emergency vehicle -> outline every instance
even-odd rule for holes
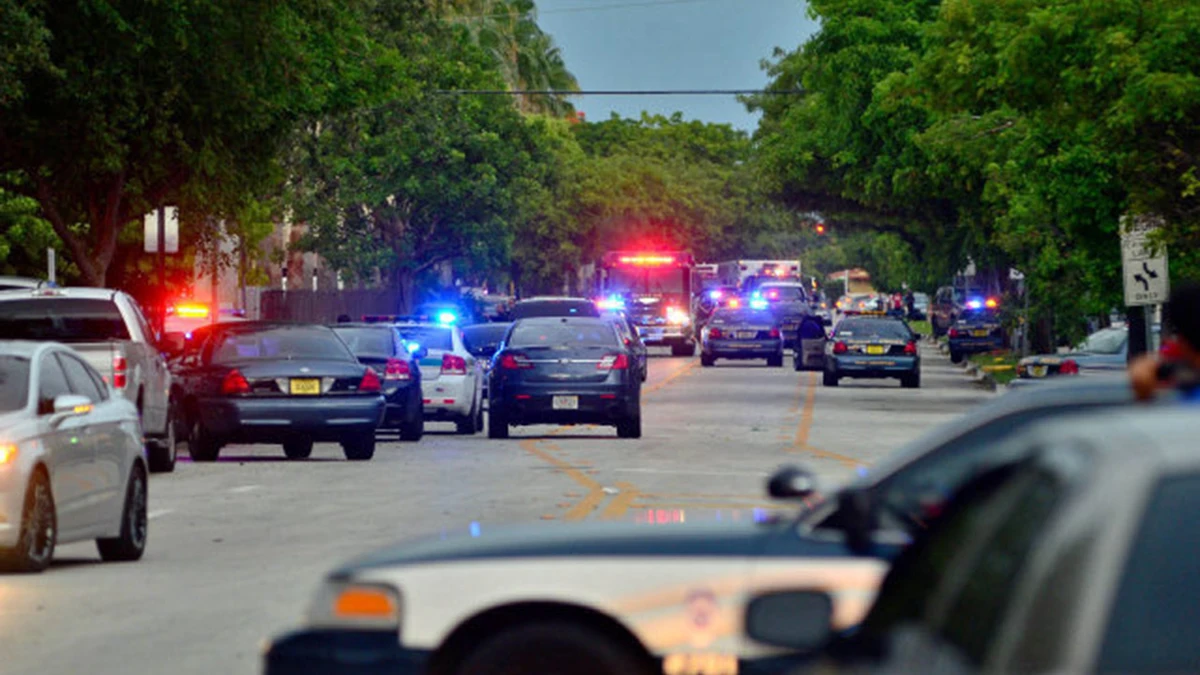
[[[799,280],[801,273],[801,266],[798,259],[790,260],[736,260],[720,263],[718,267],[718,275],[722,284],[739,287],[744,294],[750,294],[761,284],[768,281],[789,280]]]
[[[613,251],[606,254],[597,267],[596,275],[597,303],[601,310],[625,312],[638,328],[644,343],[648,346],[670,346],[673,356],[691,356],[695,354],[696,337],[692,312],[692,296],[694,260],[691,254],[683,251]]]

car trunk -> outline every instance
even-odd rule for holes
[[[579,383],[602,382],[608,378],[611,368],[600,368],[603,358],[618,353],[617,347],[556,347],[514,348],[511,353],[524,355],[532,367],[521,371],[521,380],[532,383]]]
[[[356,394],[365,372],[366,367],[358,362],[315,360],[246,360],[228,362],[213,366],[219,370],[231,371],[236,370],[248,381],[251,389],[250,396],[315,396]]]

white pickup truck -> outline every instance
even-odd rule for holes
[[[174,470],[176,455],[176,435],[170,391],[171,376],[152,329],[133,298],[123,292],[96,288],[40,288],[36,289],[0,291],[0,339],[11,339],[60,342],[69,345],[102,375],[114,392],[135,403],[141,416],[150,471],[167,472]]]

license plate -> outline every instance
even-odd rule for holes
[[[321,381],[318,379],[290,379],[290,393],[293,395],[320,395]]]
[[[736,333],[736,337],[740,339],[753,339],[757,337],[757,331],[740,331]]]
[[[726,344],[724,348],[737,350],[738,349],[752,349],[758,346],[756,343],[749,343],[734,342]]]
[[[555,410],[578,410],[578,396],[554,396],[552,400],[552,408]]]
[[[798,330],[800,324],[782,324],[782,330],[787,331],[793,331]]]
[[[866,347],[866,353],[870,355],[881,355],[886,353],[886,349],[882,346],[872,345]]]
[[[986,337],[989,335],[989,331],[985,330],[977,330],[973,332],[973,337]]]
[[[1048,366],[1044,365],[1035,365],[1030,367],[1030,376],[1037,378],[1042,378],[1047,376],[1048,370]]]

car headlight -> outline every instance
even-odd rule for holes
[[[341,581],[327,581],[319,590],[308,612],[307,621],[310,626],[328,628],[351,628],[399,631],[401,617],[400,596],[396,589],[382,584]]]
[[[676,324],[686,325],[690,322],[690,318],[688,314],[679,308],[669,307],[666,312],[666,318],[669,323]]]

